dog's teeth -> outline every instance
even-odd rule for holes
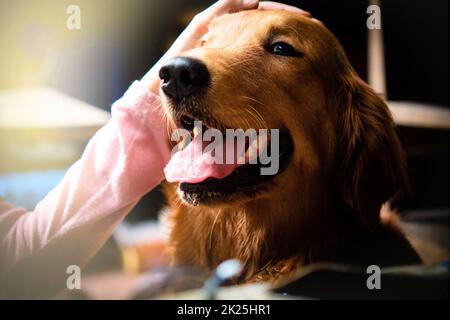
[[[193,129],[194,137],[196,137],[199,133],[200,135],[200,128],[199,128],[195,126]]]
[[[244,156],[245,159],[249,159],[246,161],[250,162],[256,158],[258,154],[258,139],[256,136],[252,141],[246,152]]]
[[[180,151],[184,150],[186,148],[190,141],[190,139],[185,137],[180,144],[180,148],[179,146]]]
[[[266,134],[260,134],[258,137],[258,147],[261,152],[267,147],[268,141],[268,135]]]
[[[248,151],[240,155],[237,159],[237,163],[240,164],[244,164],[246,163],[246,159]]]
[[[249,162],[253,160],[257,157],[258,153],[258,149],[253,147],[250,147],[247,152],[248,162],[249,160]]]
[[[252,148],[256,150],[258,149],[258,141],[259,137],[257,136],[255,136],[252,141],[249,147],[249,149],[253,149]]]

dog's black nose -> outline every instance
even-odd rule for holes
[[[164,93],[175,100],[179,101],[184,97],[191,95],[208,86],[210,79],[210,74],[205,64],[198,60],[190,58],[178,57],[172,59],[163,66],[160,70],[159,75],[162,81],[161,86]]]

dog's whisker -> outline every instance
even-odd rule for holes
[[[249,110],[250,115],[254,118],[254,120],[258,122],[259,125],[263,128],[267,128],[267,124],[265,120],[258,110],[253,106],[252,105],[248,105],[246,106],[252,110]],[[259,104],[263,106],[267,106],[265,104],[254,98],[246,96],[242,96],[242,98],[250,100]]]
[[[249,110],[250,114],[255,118],[255,120],[259,121],[259,124],[261,128],[268,128],[267,124],[265,120],[262,116],[257,109],[252,106],[248,106],[253,110],[254,113],[251,112],[251,110]]]
[[[213,233],[214,229],[220,215],[221,215],[222,211],[223,210],[219,209],[214,218],[210,231],[209,235],[208,248],[210,250],[212,249]]]
[[[248,120],[252,120],[256,122],[255,123],[256,127],[257,127],[261,126],[261,122],[255,116],[249,109],[244,109],[249,115],[250,119],[245,119],[247,127],[247,128],[251,128],[251,125],[249,123],[250,121]]]
[[[170,128],[173,126],[170,120],[168,113],[164,112],[162,103],[160,103],[150,112],[159,112],[162,117],[164,122],[165,122],[165,127],[167,136],[170,137]]]

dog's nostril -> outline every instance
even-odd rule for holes
[[[161,88],[166,95],[174,99],[179,100],[185,97],[198,92],[209,85],[210,78],[210,74],[205,64],[198,60],[190,58],[183,58],[179,57],[171,60],[163,67],[160,70],[159,74],[162,81]]]
[[[166,82],[170,81],[170,71],[168,67],[162,67],[160,70],[159,75],[160,79],[164,82],[162,83],[168,83]]]

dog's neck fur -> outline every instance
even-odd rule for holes
[[[295,221],[292,215],[284,215],[290,219],[284,219],[282,202],[260,200],[238,208],[226,208],[216,209],[201,207],[178,206],[170,215],[173,225],[171,237],[175,265],[196,266],[210,270],[226,259],[236,258],[245,263],[242,281],[272,281],[291,272],[308,263],[328,261],[363,265],[376,264],[386,266],[404,264],[420,263],[420,259],[395,224],[380,224],[375,232],[370,232],[355,219],[351,212],[323,212],[322,217],[320,212],[309,212],[317,217],[308,221],[318,221],[317,225],[303,225],[307,219]]]
[[[323,239],[327,238],[331,224],[336,230],[336,221],[331,221],[329,212],[323,215],[327,220],[320,218],[320,212],[327,209],[308,210],[308,214],[313,214],[317,218],[311,219],[302,215],[301,207],[295,209],[297,214],[290,214],[285,210],[293,210],[292,206],[284,208],[283,203],[292,203],[292,199],[288,202],[281,199],[279,201],[259,199],[239,206],[215,208],[201,207],[193,207],[182,205],[172,211],[171,216],[173,225],[171,240],[173,244],[175,264],[180,265],[194,265],[209,269],[213,268],[226,259],[237,258],[245,263],[245,280],[258,280],[290,271],[296,266],[310,262],[315,259],[315,252],[323,252]],[[318,225],[305,225],[305,221],[315,221]]]

